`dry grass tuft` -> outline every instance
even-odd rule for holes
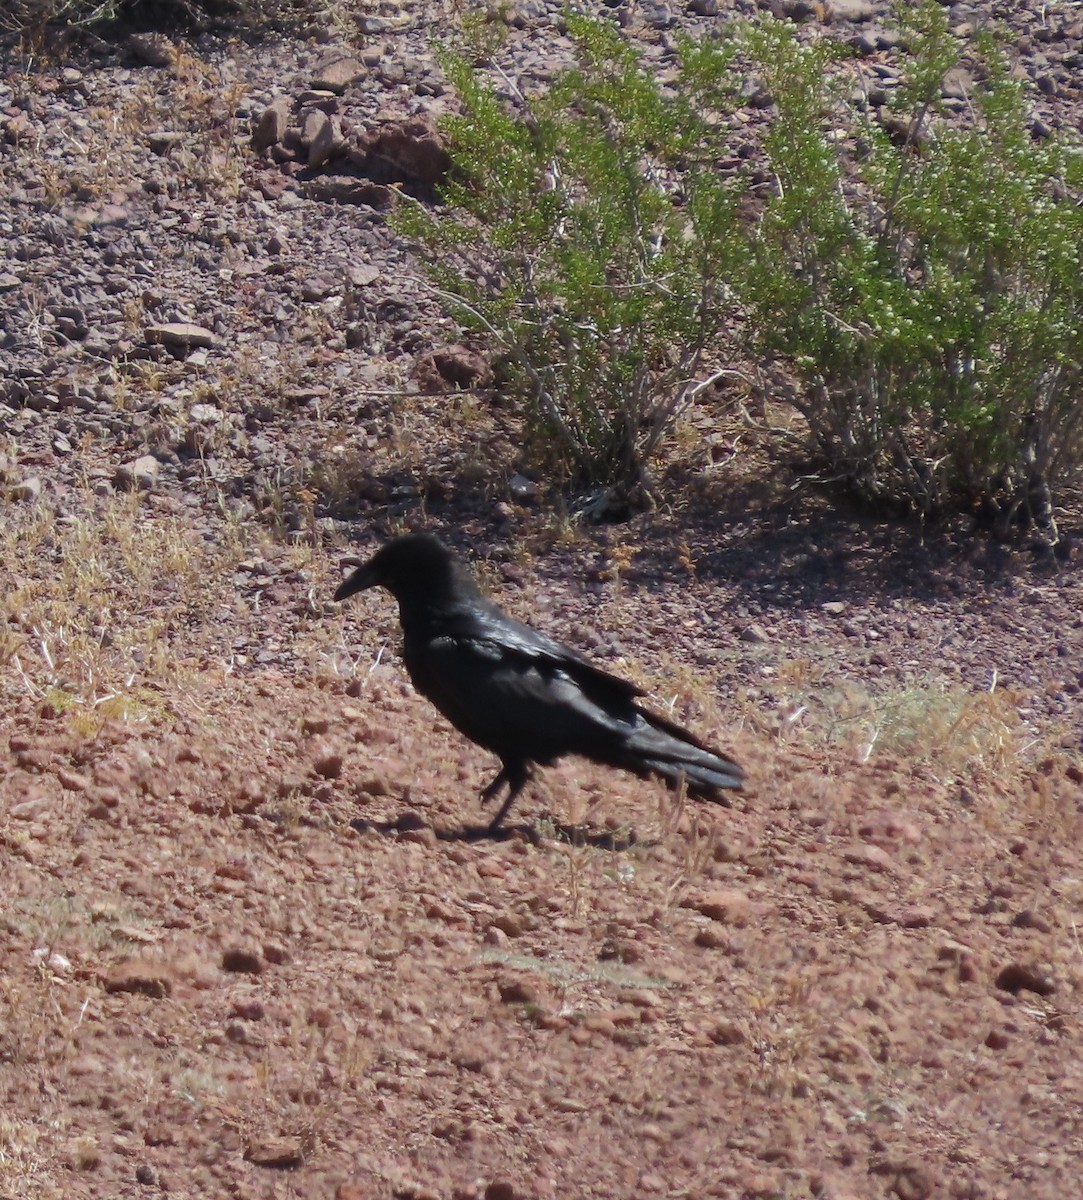
[[[773,731],[779,739],[847,749],[863,762],[884,755],[900,758],[913,765],[932,766],[945,779],[985,769],[1003,773],[1023,767],[1027,749],[1027,734],[1018,710],[1026,698],[1015,689],[994,686],[987,691],[975,691],[946,680],[924,677],[893,689],[875,690],[855,680],[836,678],[804,659],[782,663],[778,673],[780,701]]]
[[[188,642],[212,621],[220,601],[223,580],[241,558],[241,542],[200,542],[175,519],[148,514],[139,495],[102,498],[87,492],[77,513],[57,515],[45,504],[14,511],[0,533],[0,690],[9,697],[27,696],[58,714],[73,712],[91,727],[109,718],[147,720],[163,706],[162,689],[179,680],[189,657]]]
[[[50,1178],[52,1168],[48,1152],[48,1134],[38,1123],[0,1115],[0,1199],[7,1200],[42,1194],[36,1189]]]

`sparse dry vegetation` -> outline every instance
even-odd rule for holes
[[[151,520],[140,495],[102,498],[87,490],[79,511],[61,519],[45,505],[15,511],[3,530],[0,554],[8,564],[20,563],[22,570],[8,578],[0,608],[4,619],[3,650],[9,697],[20,688],[59,713],[71,710],[80,714],[79,726],[88,732],[109,718],[145,719],[164,704],[166,691],[183,683],[183,672],[193,669],[186,644],[195,632],[212,622],[223,601],[223,581],[242,556],[241,541],[230,547],[195,544],[178,521],[159,516]]]

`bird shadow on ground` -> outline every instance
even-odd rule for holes
[[[416,813],[404,813],[398,818],[386,821],[372,821],[360,817],[349,823],[357,832],[374,832],[382,836],[395,837],[430,829],[437,841],[448,843],[505,842],[520,838],[536,845],[554,841],[623,853],[633,847],[650,846],[652,842],[641,839],[631,830],[593,830],[586,826],[558,823],[547,817],[531,824],[523,823],[504,825],[494,830],[487,824],[445,828],[428,825],[418,819]]]

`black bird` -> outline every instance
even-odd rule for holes
[[[600,763],[629,770],[642,777],[659,776],[676,786],[682,779],[691,795],[720,801],[720,790],[740,788],[745,775],[740,766],[675,724],[643,709],[637,701],[644,691],[596,667],[581,655],[508,616],[482,594],[468,570],[439,539],[424,533],[394,538],[341,584],[333,597],[337,602],[374,585],[386,587],[397,600],[404,638],[403,658],[412,682],[462,734],[499,756],[503,768],[481,794],[484,803],[492,799],[506,783],[509,792],[489,828],[495,832],[532,773],[532,764],[549,765],[565,754],[577,754]]]

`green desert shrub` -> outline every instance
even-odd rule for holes
[[[458,94],[462,110],[444,123],[456,169],[442,194],[444,211],[405,205],[398,225],[414,239],[443,297],[462,325],[479,331],[498,355],[509,388],[524,406],[530,453],[570,483],[613,489],[629,497],[649,486],[648,466],[702,380],[707,362],[718,363],[721,333],[734,301],[727,283],[737,266],[743,241],[735,215],[737,194],[715,168],[725,149],[733,50],[718,44],[681,41],[670,85],[663,87],[617,30],[607,22],[567,14],[578,63],[554,76],[546,90],[527,96],[506,87],[503,95],[464,53],[445,55],[444,66]]]
[[[740,284],[754,354],[785,369],[791,398],[806,418],[809,435],[831,471],[869,501],[901,503],[926,517],[952,507],[980,505],[1007,524],[1020,515],[1031,518],[1051,544],[1057,538],[1052,502],[1056,489],[1078,474],[1083,458],[1083,166],[1078,147],[1058,137],[1035,138],[1023,88],[988,31],[966,47],[950,31],[947,11],[932,1],[897,9],[908,53],[890,124],[859,113],[843,97],[844,77],[827,69],[836,51],[825,43],[799,44],[790,25],[769,20],[745,26],[740,37],[776,107],[764,148],[777,182],[753,234],[750,268]],[[965,62],[973,82],[966,111],[948,120],[942,104],[944,75]]]
[[[533,447],[578,481],[628,489],[640,482],[706,368],[729,360],[738,346],[803,414],[810,445],[829,473],[871,503],[901,505],[924,516],[976,505],[1005,524],[1026,516],[1054,543],[1053,499],[1083,462],[1083,204],[1083,164],[1077,146],[1062,137],[1033,137],[1025,91],[988,31],[966,44],[953,35],[943,6],[930,1],[897,9],[907,51],[889,122],[881,123],[852,100],[853,75],[837,62],[845,52],[825,39],[799,39],[793,25],[768,18],[731,25],[723,37],[683,42],[663,84],[609,23],[567,15],[579,62],[537,95],[523,96],[506,80],[503,94],[462,54],[445,58],[462,110],[446,124],[456,169],[440,212],[413,205],[402,216],[452,312],[491,341],[524,408]],[[757,73],[773,104],[762,148],[774,182],[754,219],[737,218],[738,189],[722,177],[739,70]],[[942,103],[944,77],[962,64],[974,80],[965,112],[949,114]]]

